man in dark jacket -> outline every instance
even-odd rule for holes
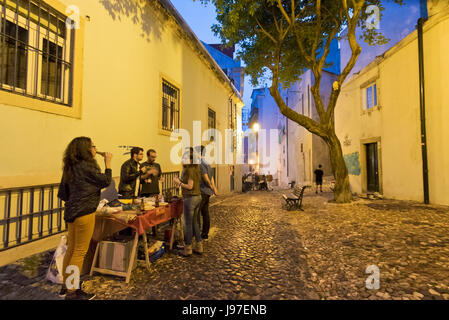
[[[143,149],[138,147],[133,147],[131,150],[131,158],[122,164],[121,169],[120,181],[119,188],[119,193],[122,199],[129,199],[135,197],[136,181],[140,176],[146,173],[147,169],[146,167],[139,169],[139,163],[143,158]]]
[[[141,185],[140,196],[145,197],[150,197],[159,196],[160,193],[159,182],[163,182],[162,172],[160,164],[155,162],[157,157],[157,152],[153,149],[149,149],[147,152],[148,161],[141,164],[141,168],[145,167],[149,170],[145,174],[141,176]]]

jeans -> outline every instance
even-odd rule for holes
[[[199,242],[201,241],[201,236],[199,223],[200,213],[201,196],[195,196],[185,197],[183,206],[184,210],[184,239],[186,245],[191,245],[193,236],[195,236],[196,241]]]
[[[205,194],[201,194],[202,199],[200,207],[201,215],[203,219],[202,232],[202,236],[208,236],[210,227],[209,202],[210,196],[210,195]]]
[[[78,267],[79,273],[81,275],[83,265],[86,254],[89,248],[90,242],[94,231],[95,221],[95,214],[93,213],[75,219],[74,223],[68,223],[67,250],[64,257],[63,264],[63,285],[65,285],[66,280],[70,274],[66,274],[66,267],[72,265]],[[68,291],[74,291],[73,289]]]

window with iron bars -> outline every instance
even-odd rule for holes
[[[1,13],[0,24],[0,89],[6,91],[68,106],[72,106],[72,94],[71,85],[74,31],[66,28],[66,16],[39,0],[0,0],[0,9]]]
[[[163,80],[162,87],[162,129],[172,131],[179,128],[179,120],[180,116],[179,107],[179,89],[172,85],[167,81]]]

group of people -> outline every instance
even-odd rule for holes
[[[252,190],[272,190],[271,183],[273,179],[272,175],[260,175],[256,172],[251,172],[242,176],[242,192],[246,192]]]
[[[111,186],[112,178],[112,171],[111,166],[112,154],[108,152],[98,152],[104,158],[105,170],[103,174],[96,160],[97,150],[91,138],[85,137],[77,137],[70,142],[65,151],[63,158],[63,172],[58,193],[58,197],[65,202],[64,219],[68,224],[67,247],[63,263],[63,284],[59,295],[67,300],[90,300],[95,296],[84,292],[79,285],[75,288],[66,287],[66,281],[73,271],[69,271],[66,267],[71,266],[78,268],[78,274],[81,274],[83,265],[95,227],[95,212],[100,201],[101,189]],[[204,158],[205,146],[194,148],[189,148],[182,157],[183,167],[181,177],[173,179],[176,186],[181,187],[184,205],[184,256],[190,256],[193,252],[203,254],[203,239],[207,239],[210,227],[209,206],[210,196],[219,194],[214,182],[212,168]],[[160,197],[159,182],[163,182],[161,166],[155,162],[157,154],[153,148],[147,151],[147,161],[140,164],[143,159],[143,149],[135,146],[131,151],[131,158],[122,164],[118,196],[123,199],[134,198],[136,194],[136,183],[140,180],[138,196],[143,197]],[[203,218],[202,229],[200,232],[201,216]],[[194,236],[196,241],[193,249],[192,245]]]
[[[203,245],[202,240],[208,238],[210,227],[209,204],[209,200],[211,196],[218,193],[214,180],[212,168],[205,159],[205,147],[189,148],[182,157],[183,169],[180,178],[174,178],[174,182],[176,186],[181,187],[184,204],[184,235],[185,237],[184,256],[189,256],[194,252],[199,254],[203,254]],[[135,197],[136,191],[136,182],[140,178],[140,186],[138,194],[141,197],[160,197],[159,182],[163,182],[161,166],[155,162],[157,154],[153,148],[147,151],[147,161],[141,164],[140,163],[143,159],[143,149],[138,147],[131,148],[131,158],[122,164],[120,177],[119,192],[120,198],[127,199]],[[192,244],[193,236],[196,241],[194,248]],[[201,218],[202,216],[202,229],[200,232]],[[153,226],[153,235],[157,231]]]

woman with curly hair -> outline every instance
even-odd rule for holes
[[[68,244],[63,263],[63,287],[60,293],[61,297],[65,295],[65,300],[90,300],[95,296],[83,292],[80,288],[70,289],[65,287],[66,281],[73,270],[67,270],[68,266],[77,266],[80,275],[85,257],[88,250],[93,233],[95,224],[95,212],[100,200],[101,189],[109,186],[112,180],[111,160],[112,154],[107,152],[103,153],[105,164],[105,174],[102,173],[98,164],[95,159],[96,153],[96,147],[90,138],[86,137],[77,137],[70,142],[65,151],[63,159],[63,174],[58,193],[58,197],[65,202],[64,220],[68,223],[68,234],[67,238]]]

